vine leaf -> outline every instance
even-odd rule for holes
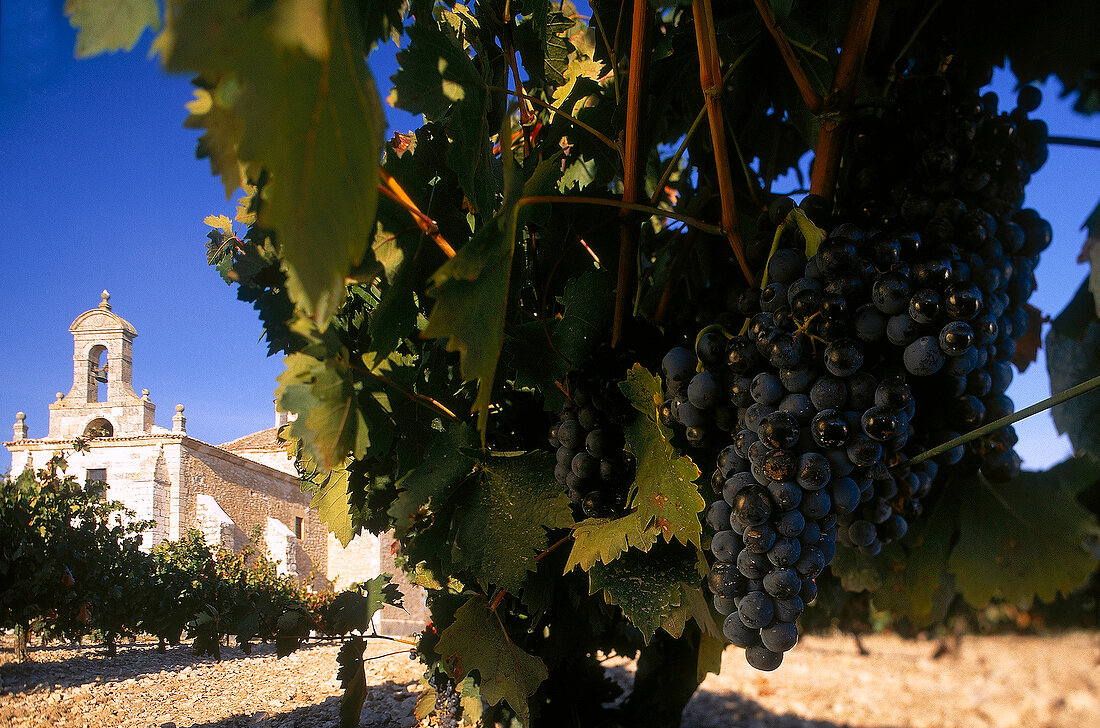
[[[1011,360],[1012,364],[1022,373],[1033,363],[1037,360],[1038,352],[1042,347],[1042,326],[1044,319],[1042,311],[1029,303],[1024,303],[1022,307],[1027,314],[1028,318],[1027,327],[1023,334],[1017,340],[1017,349]]]
[[[1095,313],[1093,296],[1084,282],[1072,300],[1054,320],[1045,341],[1047,367],[1052,391],[1060,392],[1095,376],[1100,364],[1100,322]],[[1052,410],[1052,416],[1058,432],[1067,434],[1076,453],[1086,453],[1095,458],[1100,457],[1100,391],[1092,391],[1055,406]]]
[[[388,100],[395,107],[414,114],[422,114],[429,120],[444,122],[451,141],[446,154],[447,164],[458,176],[459,183],[476,212],[486,216],[493,212],[497,193],[496,176],[488,169],[490,160],[488,114],[489,95],[485,82],[449,26],[445,30],[433,21],[415,23],[406,29],[410,41],[408,47],[397,54],[399,70],[392,78],[394,88]]]
[[[544,407],[550,411],[559,411],[565,402],[565,395],[554,383],[563,381],[571,363],[578,364],[588,358],[602,340],[601,334],[610,326],[614,297],[614,282],[609,273],[601,271],[590,271],[570,280],[566,285],[561,298],[563,314],[550,322],[536,321],[517,326],[510,342],[511,363],[517,370],[517,387],[534,387],[544,394]],[[548,330],[553,347],[547,341]]]
[[[362,259],[373,235],[377,195],[378,167],[385,124],[380,101],[366,63],[366,43],[361,34],[357,2],[336,2],[323,9],[317,3],[299,4],[288,13],[285,3],[258,4],[243,0],[209,3],[184,0],[175,3],[155,47],[162,55],[167,71],[196,72],[204,79],[233,79],[240,91],[233,95],[231,109],[239,118],[242,132],[236,150],[252,181],[267,172],[257,223],[274,231],[291,298],[323,328],[344,300],[345,277]],[[221,136],[236,125],[207,126],[208,148],[229,149],[235,140]],[[226,189],[235,186],[239,173],[218,160]]]
[[[1097,562],[1086,546],[1087,540],[1100,534],[1094,518],[1076,499],[1077,492],[1100,479],[1100,464],[1086,457],[1069,459],[1044,472],[1025,472],[1008,482],[994,484],[980,477],[962,483],[959,538],[949,562],[960,592],[970,605],[983,606],[996,594],[1014,603],[1029,604],[1034,596],[1049,603],[1060,593],[1067,594],[1082,583],[1095,570]]]
[[[632,549],[608,564],[596,563],[589,572],[590,595],[602,591],[606,602],[620,607],[625,617],[640,630],[647,645],[657,628],[667,624],[674,629],[683,627],[688,614],[674,615],[684,602],[684,588],[696,587],[700,580],[695,555],[683,549],[667,547],[654,549],[647,554]]]
[[[640,414],[625,430],[627,449],[637,458],[637,473],[631,492],[631,502],[646,527],[653,521],[667,542],[675,538],[685,544],[700,546],[702,527],[698,515],[707,506],[694,483],[701,473],[689,457],[678,454],[670,442],[671,432],[658,421],[658,409],[662,400],[660,381],[637,363],[628,373],[626,381],[620,383],[620,388]]]
[[[524,724],[528,723],[530,713],[527,700],[549,675],[544,662],[518,648],[508,636],[496,614],[489,609],[484,596],[474,595],[456,610],[454,622],[441,632],[435,649],[449,675],[458,683],[474,670],[479,673],[481,693],[491,706],[504,699]]]
[[[468,381],[478,379],[478,394],[472,407],[478,414],[478,426],[484,439],[493,384],[503,343],[503,332],[508,300],[510,276],[518,224],[531,218],[531,212],[517,209],[521,196],[542,194],[553,187],[559,174],[557,155],[539,163],[525,184],[510,189],[504,204],[494,220],[480,229],[458,252],[456,256],[445,263],[432,275],[430,293],[436,300],[422,335],[427,338],[447,338],[447,350],[460,352],[461,375]]]
[[[160,29],[160,12],[156,0],[66,0],[64,12],[69,18],[70,24],[78,30],[75,54],[77,58],[87,58],[101,53],[122,50],[131,51],[146,27],[156,30]]]
[[[205,130],[197,142],[196,156],[209,159],[212,174],[221,178],[228,199],[244,182],[241,166],[238,157],[238,148],[244,133],[244,125],[240,116],[232,109],[239,93],[239,86],[234,76],[227,76],[211,88],[198,88],[194,92],[195,99],[187,103],[186,107],[190,114],[184,121],[184,128]]]
[[[366,682],[363,655],[365,644],[361,637],[356,637],[342,645],[337,656],[338,669],[337,676],[344,691],[341,699],[339,712],[341,728],[353,728],[358,725],[366,695]]]
[[[397,486],[399,492],[388,512],[394,523],[395,537],[403,540],[420,519],[439,511],[471,473],[476,461],[461,450],[475,444],[473,435],[467,425],[459,424],[435,436],[428,447],[421,465],[411,470],[398,481]]]
[[[649,550],[659,537],[659,529],[651,524],[645,527],[636,511],[617,519],[609,519],[589,518],[577,525],[573,532],[574,542],[565,567],[566,574],[577,566],[588,572],[597,562],[607,564],[618,558],[630,548],[637,549],[644,552]]]
[[[548,546],[546,529],[569,527],[573,521],[568,499],[552,476],[554,460],[549,453],[533,452],[520,456],[491,458],[479,465],[469,506],[456,513],[451,557],[453,562],[465,566],[485,585],[494,584],[516,594],[523,586],[528,572],[536,569],[536,556]]]
[[[403,606],[403,597],[396,584],[391,583],[392,575],[384,573],[369,580],[352,585],[347,589],[337,594],[332,603],[332,616],[330,620],[330,626],[334,634],[345,634],[353,630],[365,632],[369,629],[374,615],[387,604],[397,607]]]
[[[308,453],[320,466],[329,469],[344,461],[349,453],[362,458],[371,444],[367,423],[356,401],[356,385],[353,378],[346,349],[341,348],[337,353],[322,360],[304,352],[296,352],[285,358],[286,370],[276,378],[280,385],[276,390],[277,405],[281,411],[299,413],[299,417],[290,424],[289,436],[302,440]]]
[[[957,491],[953,489],[944,493],[929,513],[913,525],[901,543],[885,549],[878,559],[881,566],[882,582],[871,598],[876,608],[889,610],[895,614],[907,617],[918,629],[943,619],[950,599],[955,595],[954,581],[948,570],[948,561],[957,527],[960,504]]]
[[[353,461],[348,458],[342,466],[329,469],[321,467],[311,456],[301,440],[293,439],[289,431],[289,426],[285,426],[280,432],[280,438],[290,438],[288,453],[294,461],[302,479],[302,489],[312,491],[311,507],[317,510],[319,519],[342,545],[347,546],[358,531],[353,523],[349,499],[350,474],[348,468]]]
[[[699,645],[696,672],[696,680],[701,683],[706,677],[708,673],[720,674],[721,670],[722,657],[727,643],[724,637],[717,637],[705,632],[701,636]]]

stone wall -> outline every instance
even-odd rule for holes
[[[257,526],[268,531],[268,518],[278,519],[293,535],[297,518],[302,518],[302,538],[298,541],[301,548],[295,558],[298,575],[318,589],[326,588],[327,540],[328,534],[315,512],[309,508],[310,494],[301,492],[297,479],[243,459],[201,442],[189,440],[183,454],[184,481],[194,489],[193,495],[184,494],[185,502],[198,495],[212,496],[219,506],[247,536]],[[194,506],[186,503],[182,510],[189,513],[195,512]]]

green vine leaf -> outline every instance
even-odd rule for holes
[[[526,653],[514,644],[505,631],[497,615],[489,609],[484,596],[474,595],[456,610],[454,622],[441,632],[435,649],[449,675],[458,683],[475,670],[479,673],[481,693],[490,705],[495,705],[504,699],[523,723],[528,724],[530,712],[527,700],[549,675],[543,660]]]
[[[355,728],[358,724],[367,689],[363,656],[365,644],[361,637],[356,637],[342,645],[337,656],[338,669],[337,676],[344,691],[340,703],[340,728]]]
[[[428,447],[421,465],[411,470],[397,482],[399,493],[388,512],[394,522],[395,536],[400,539],[405,538],[413,527],[422,520],[440,512],[444,504],[449,501],[457,489],[473,471],[475,460],[463,452],[464,448],[475,445],[474,435],[465,424],[459,424],[436,435]]]
[[[518,224],[531,218],[531,210],[518,208],[520,197],[541,194],[553,187],[559,174],[557,155],[539,163],[525,184],[510,188],[504,205],[492,223],[484,226],[446,263],[433,274],[429,293],[436,299],[422,336],[429,338],[447,338],[447,350],[460,352],[461,373],[465,380],[478,380],[478,394],[472,409],[478,413],[478,427],[484,437],[493,385],[502,348],[505,317],[507,312],[510,277]]]
[[[324,9],[314,2],[287,8],[285,3],[257,5],[246,0],[227,0],[214,4],[189,0],[178,0],[156,45],[169,72],[195,72],[207,79],[231,78],[240,87],[230,107],[244,126],[236,150],[252,181],[259,179],[264,171],[271,177],[263,189],[257,224],[274,231],[291,298],[323,328],[344,300],[345,278],[365,255],[374,231],[379,161],[385,124],[381,104],[366,63],[367,45],[361,34],[357,2],[337,2]],[[207,125],[208,148],[230,149],[235,142],[218,127]],[[237,172],[219,164],[227,190],[237,182]]]
[[[422,114],[429,120],[444,121],[451,141],[446,154],[448,166],[458,175],[459,182],[475,211],[487,217],[494,211],[497,194],[496,177],[489,168],[490,161],[488,114],[489,96],[485,81],[448,25],[445,30],[435,21],[416,23],[407,28],[410,44],[396,56],[400,68],[393,78],[394,89],[388,100],[392,105],[413,114]]]
[[[603,519],[595,518],[587,519],[576,526],[573,533],[574,542],[565,567],[565,574],[579,565],[585,572],[589,570],[597,563],[610,563],[632,548],[645,552],[650,549],[659,537],[659,529],[653,525],[643,527],[642,521],[636,511],[617,519]]]
[[[1046,360],[1052,392],[1060,392],[1094,377],[1100,367],[1100,322],[1097,318],[1093,294],[1085,282],[1080,287],[1072,300],[1054,320],[1045,340]],[[1075,452],[1087,454],[1095,458],[1100,457],[1100,391],[1091,391],[1054,406],[1051,413],[1058,432],[1067,434]]]
[[[1100,479],[1100,464],[1085,457],[1069,459],[1044,472],[1025,472],[1008,482],[994,484],[980,477],[961,484],[960,535],[949,562],[960,592],[970,605],[982,607],[997,594],[1016,604],[1030,604],[1034,596],[1049,602],[1059,594],[1067,594],[1081,584],[1097,568],[1097,561],[1087,548],[1087,540],[1100,534],[1094,516],[1076,501],[1076,493]]]
[[[675,538],[683,543],[699,547],[702,530],[699,514],[707,506],[694,483],[701,473],[689,457],[678,454],[670,442],[671,432],[659,422],[658,410],[662,400],[660,381],[644,368],[636,364],[619,387],[640,414],[625,430],[627,449],[637,458],[637,474],[632,488],[631,503],[646,526],[653,522],[667,542]]]
[[[346,547],[358,532],[352,519],[350,503],[350,474],[347,468],[350,464],[350,460],[343,467],[317,472],[310,479],[313,495],[309,506],[316,510],[321,521],[339,542]],[[310,464],[301,462],[303,455],[298,453],[300,467],[309,468]]]
[[[69,18],[70,23],[78,32],[75,54],[79,58],[87,58],[101,53],[122,50],[131,51],[147,26],[156,31],[160,28],[160,12],[156,0],[66,0],[64,12]]]
[[[871,598],[876,608],[889,610],[896,615],[907,617],[916,627],[921,628],[942,620],[951,599],[955,595],[954,580],[949,572],[948,563],[954,536],[957,531],[960,502],[957,490],[953,489],[942,494],[931,511],[912,525],[911,529],[901,543],[887,548],[878,558],[883,581]]]
[[[602,334],[610,327],[614,298],[614,279],[605,271],[590,271],[568,281],[561,297],[563,312],[560,317],[550,321],[536,321],[516,326],[507,348],[511,354],[510,364],[517,370],[517,387],[533,387],[544,393],[545,409],[558,412],[565,403],[565,395],[554,383],[563,381],[571,363],[582,362],[592,354],[602,341]],[[547,341],[547,331],[553,344]]]
[[[353,630],[364,632],[369,630],[374,615],[386,605],[401,607],[403,603],[403,597],[396,584],[391,583],[392,575],[384,573],[369,580],[352,585],[347,589],[337,594],[331,605],[332,616],[329,620],[329,626],[333,634],[346,634]]]
[[[620,607],[625,617],[640,630],[647,645],[658,628],[667,622],[670,626],[682,628],[690,609],[684,614],[673,616],[684,602],[684,587],[692,588],[698,585],[700,578],[695,557],[691,552],[677,548],[666,547],[654,549],[648,553],[631,550],[609,564],[596,563],[589,572],[590,595],[602,591],[606,602]]]
[[[298,413],[299,417],[290,424],[289,436],[303,441],[306,451],[322,468],[331,469],[342,463],[349,453],[361,458],[370,446],[371,442],[367,423],[357,403],[357,388],[352,373],[347,350],[342,348],[336,354],[321,360],[309,354],[297,352],[285,358],[286,370],[276,378],[280,385],[276,390],[277,405],[281,411]]]
[[[569,527],[573,521],[568,499],[552,476],[554,460],[549,453],[534,452],[514,457],[492,457],[478,466],[475,486],[468,506],[456,513],[452,545],[452,561],[465,567],[484,585],[494,584],[513,593],[520,592],[528,573],[536,569],[536,557],[548,546],[547,529]]]

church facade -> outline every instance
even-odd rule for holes
[[[5,443],[12,456],[12,475],[43,466],[56,452],[66,453],[70,475],[108,483],[107,497],[122,502],[140,518],[154,520],[156,526],[145,534],[143,547],[148,549],[163,541],[178,539],[190,529],[201,529],[208,544],[240,550],[258,529],[270,556],[280,562],[279,570],[317,589],[340,588],[385,572],[399,573],[392,563],[392,538],[361,533],[345,548],[331,535],[310,506],[311,494],[302,492],[297,471],[275,433],[287,416],[277,412],[275,427],[215,446],[188,436],[183,405],[176,405],[171,430],[154,424],[155,407],[147,389],[136,395],[132,383],[134,326],[113,311],[106,290],[98,307],[80,314],[70,327],[74,342],[72,386],[67,394],[59,392],[50,407],[48,433],[43,437],[31,437],[24,412],[17,413],[12,441]],[[422,627],[422,596],[402,583],[408,614],[388,607],[378,626],[384,632],[410,632]],[[82,438],[88,446],[82,453],[72,450],[75,438]]]

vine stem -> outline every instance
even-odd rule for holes
[[[790,42],[779,26],[773,14],[768,0],[754,0],[756,7],[770,34],[776,42],[779,52],[791,75],[806,105],[812,113],[817,114],[821,109],[823,101],[821,96],[814,88],[801,64],[795,54]]]
[[[607,146],[615,151],[620,152],[619,146],[611,139],[601,132],[560,108],[528,94],[493,85],[486,85],[485,89],[501,92],[527,100],[548,110],[553,113],[561,116],[577,126],[589,132]]]
[[[1015,413],[1001,418],[939,445],[895,466],[892,470],[915,465],[928,460],[952,449],[1050,408],[1100,387],[1100,375],[1063,391]]]
[[[436,222],[420,209],[396,180],[383,168],[379,166],[379,175],[383,182],[378,185],[379,190],[403,207],[413,218],[424,234],[429,236],[449,259],[455,257],[456,253],[453,248],[440,233]]]
[[[636,262],[639,231],[629,212],[631,208],[625,206],[637,203],[641,179],[640,140],[641,102],[645,88],[645,78],[648,56],[648,33],[651,14],[647,0],[634,0],[633,7],[628,82],[626,120],[623,159],[623,189],[622,200],[624,207],[620,208],[620,243],[611,347],[617,347],[623,335],[626,321],[632,310],[633,293],[637,279]]]
[[[1100,139],[1065,136],[1049,136],[1046,141],[1050,144],[1073,146],[1087,148],[1100,149]]]
[[[693,11],[700,70],[700,82],[706,107],[719,188],[723,231],[745,278],[751,287],[754,282],[754,277],[745,255],[743,241],[741,237],[726,143],[726,130],[720,98],[724,82],[721,72],[716,40],[711,0],[693,0]]]
[[[387,386],[392,388],[403,394],[411,400],[432,409],[456,422],[463,421],[444,405],[433,398],[410,391],[386,377],[378,374],[363,366],[349,364],[350,368],[365,374]]]
[[[880,0],[855,0],[834,77],[831,89],[824,99],[819,117],[820,128],[811,178],[810,192],[831,201],[834,195],[848,119],[854,103],[857,82],[867,49]]]
[[[678,212],[636,203],[628,203],[618,200],[605,198],[582,196],[549,196],[535,195],[521,198],[517,201],[513,214],[514,215],[524,206],[529,204],[556,203],[589,204],[646,213],[655,216],[677,220],[701,231],[717,235],[725,235],[721,227]]]

